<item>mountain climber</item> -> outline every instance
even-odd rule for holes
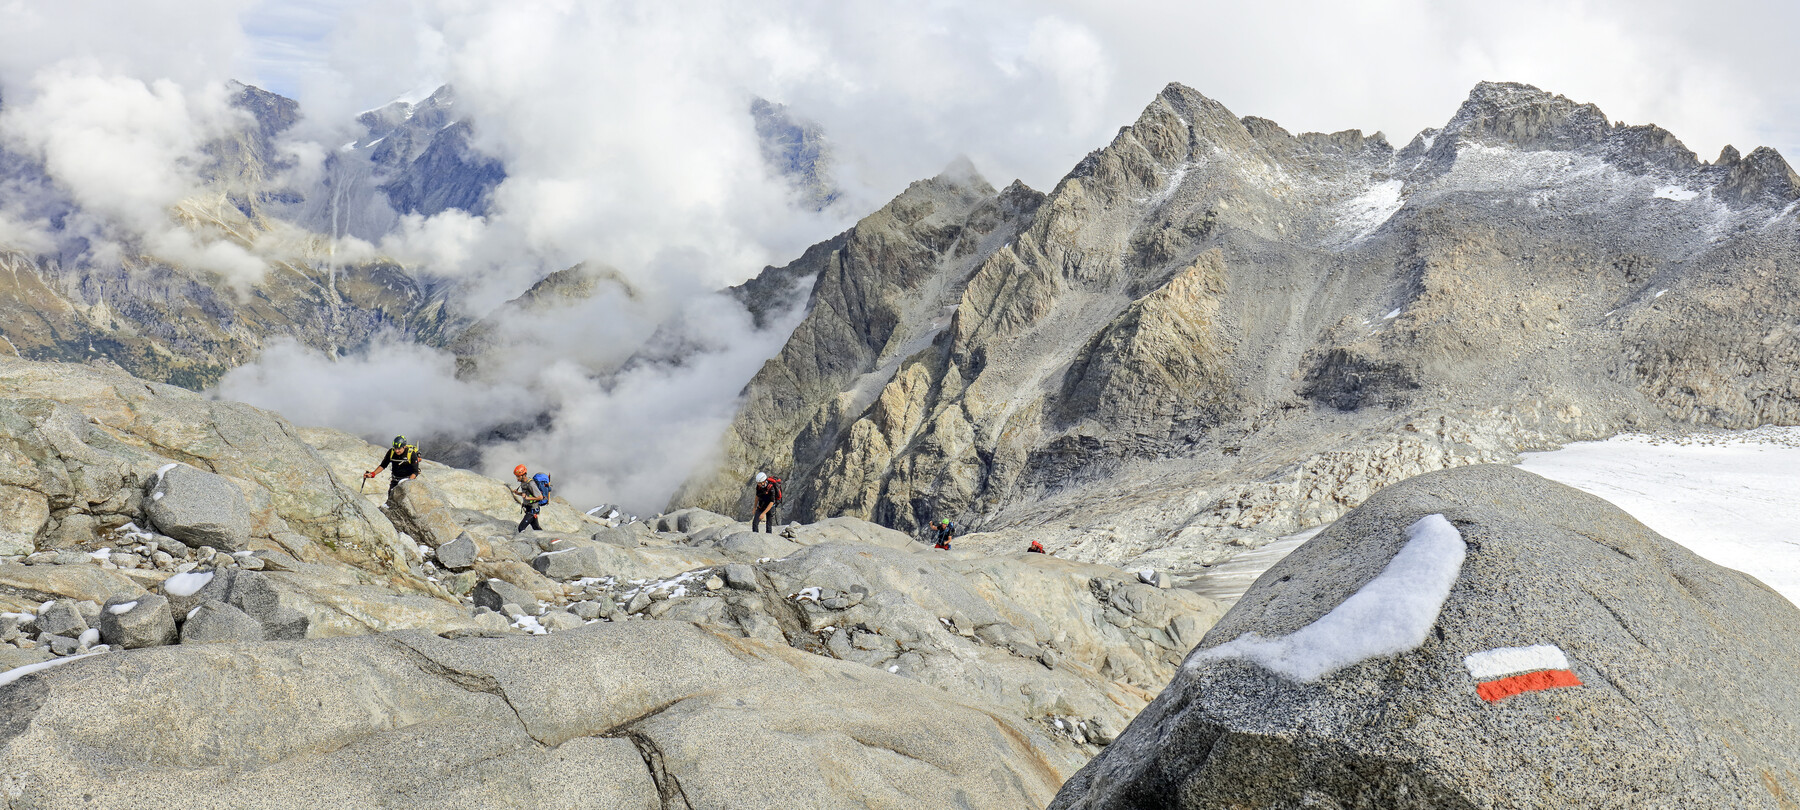
[[[951,550],[951,542],[954,538],[956,531],[956,525],[948,519],[939,519],[932,525],[935,532],[935,542],[934,549]]]
[[[758,522],[762,520],[762,525],[766,533],[773,533],[773,523],[776,518],[776,509],[783,497],[781,479],[770,476],[765,472],[760,471],[755,474],[756,507],[752,522],[752,532],[757,531]]]
[[[1033,553],[1048,554],[1045,548],[1038,540],[1032,540],[1027,550],[1028,553]]]
[[[396,436],[390,448],[383,457],[376,468],[365,473],[365,479],[372,478],[391,465],[390,492],[400,481],[417,478],[420,470],[420,456],[417,446],[408,444],[404,436]]]
[[[542,530],[538,517],[539,511],[550,502],[544,487],[530,475],[527,466],[520,463],[513,471],[519,484],[512,492],[514,499],[524,508],[524,513],[514,533],[521,532],[528,526],[536,530]],[[538,477],[543,479],[543,484],[548,484],[548,475],[540,473]]]

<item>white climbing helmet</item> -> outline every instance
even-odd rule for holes
[[[754,479],[756,483],[760,484],[764,482],[768,479],[768,475],[764,472],[759,471],[755,475]]]

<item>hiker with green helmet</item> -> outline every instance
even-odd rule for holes
[[[365,479],[374,477],[384,469],[391,467],[389,493],[399,481],[418,478],[421,460],[417,446],[408,444],[404,436],[396,436],[390,448],[375,469],[365,473]]]
[[[939,519],[932,524],[932,528],[935,533],[935,541],[934,548],[949,551],[956,532],[956,525],[948,519]]]

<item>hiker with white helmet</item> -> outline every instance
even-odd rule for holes
[[[766,472],[759,471],[754,475],[756,500],[756,509],[753,515],[752,532],[756,532],[760,520],[767,533],[773,533],[773,524],[776,518],[776,507],[782,499],[781,479],[769,476]]]

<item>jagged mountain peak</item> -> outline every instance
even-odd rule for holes
[[[1742,158],[1734,159],[1736,151],[1727,145],[1715,167],[1725,172],[1717,187],[1719,193],[1728,199],[1744,204],[1771,202],[1778,205],[1785,205],[1800,199],[1800,179],[1785,159],[1774,149],[1764,146],[1758,147]]]
[[[1447,137],[1439,142],[1443,148],[1452,148],[1461,140],[1495,144],[1504,144],[1527,149],[1574,148],[1602,141],[1612,132],[1612,125],[1597,105],[1577,102],[1523,83],[1482,81],[1476,85],[1442,132]]]

